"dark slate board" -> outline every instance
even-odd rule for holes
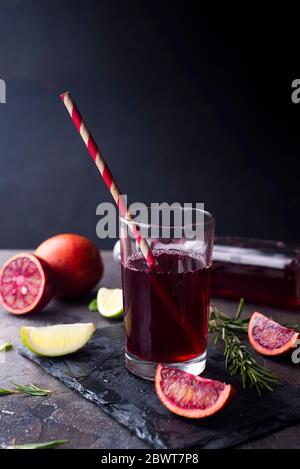
[[[94,337],[82,351],[67,357],[52,359],[37,357],[25,348],[20,348],[19,353],[42,367],[46,372],[62,381],[65,385],[77,391],[85,398],[95,403],[102,409],[154,448],[186,448],[190,447],[207,448],[223,448],[233,446],[289,425],[300,419],[300,389],[287,384],[277,386],[274,392],[265,394],[260,399],[254,390],[242,390],[238,379],[231,379],[226,372],[222,354],[212,347],[210,351],[205,376],[233,383],[239,393],[225,410],[214,416],[204,420],[185,419],[170,413],[159,401],[155,393],[153,383],[138,378],[129,373],[124,367],[123,348],[123,327],[119,325],[98,330]]]

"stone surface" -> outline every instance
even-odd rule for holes
[[[224,448],[244,442],[252,438],[254,434],[258,437],[276,429],[286,426],[300,419],[300,394],[298,388],[287,384],[277,385],[273,392],[269,392],[259,399],[255,390],[243,390],[239,379],[229,378],[225,368],[223,354],[213,347],[210,347],[207,364],[207,370],[204,375],[232,383],[237,391],[237,395],[229,406],[217,415],[206,420],[184,419],[171,413],[161,404],[156,395],[153,383],[136,377],[127,371],[124,366],[124,334],[122,325],[99,329],[88,344],[78,353],[60,358],[45,358],[34,355],[25,347],[20,347],[20,354],[28,358],[39,365],[48,373],[57,378],[67,386],[95,404],[154,448],[175,449],[192,447],[203,448]]]
[[[0,341],[11,339],[15,348],[0,358],[0,387],[8,386],[11,381],[24,384],[32,383],[53,390],[52,395],[47,398],[16,396],[1,396],[0,401],[0,445],[9,443],[14,437],[19,444],[61,438],[70,440],[70,444],[65,447],[84,448],[147,448],[148,446],[123,426],[118,423],[94,404],[88,401],[46,373],[39,367],[28,360],[19,356],[17,349],[20,344],[20,325],[41,325],[85,321],[94,321],[98,328],[113,324],[94,313],[90,313],[86,306],[88,302],[95,294],[91,293],[88,297],[78,302],[64,302],[52,301],[43,312],[24,317],[16,317],[7,313],[0,307]],[[246,448],[300,448],[300,423],[240,446]],[[292,364],[289,356],[281,359],[274,359],[258,357],[260,361],[271,369],[282,380],[298,386],[300,395],[300,378],[299,367]],[[113,262],[111,252],[104,252],[105,273],[100,285],[111,287],[120,286],[120,277],[119,266]],[[292,323],[300,322],[299,312],[247,305],[245,309],[245,315],[256,309],[273,316],[275,320]],[[233,313],[237,303],[218,299],[213,302],[228,313]],[[15,252],[16,251],[0,251],[0,265]]]

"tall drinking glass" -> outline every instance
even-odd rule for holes
[[[143,378],[154,379],[155,370],[158,363],[164,363],[198,375],[205,369],[208,332],[212,256],[214,235],[214,217],[206,211],[192,208],[177,207],[167,223],[144,222],[120,218],[121,265],[124,309],[124,319],[126,339],[125,347],[126,367],[133,373]],[[155,268],[149,268],[135,240],[130,235],[133,229],[141,231],[141,235],[147,239],[156,260]],[[147,220],[151,220],[150,208],[144,208]]]

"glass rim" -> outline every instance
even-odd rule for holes
[[[215,221],[215,216],[206,210],[192,207],[177,207],[181,212],[188,211],[192,211],[193,213],[198,212],[202,213],[206,219],[203,219],[203,221],[196,223],[197,222],[175,225],[176,224],[170,225],[163,224],[145,223],[129,219],[119,215],[119,220],[123,223],[127,225],[134,225],[143,228],[155,227],[164,229],[165,228],[182,228],[192,226],[211,226]],[[151,210],[151,206],[147,206],[142,208],[141,207],[141,211],[146,209],[147,210]]]

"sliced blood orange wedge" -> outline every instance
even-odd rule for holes
[[[254,312],[249,322],[248,333],[249,340],[254,349],[261,354],[271,356],[280,355],[289,351],[295,344],[300,335],[292,329],[285,327],[270,319],[258,312]]]
[[[225,383],[193,375],[175,368],[170,368],[160,364],[156,369],[155,384],[156,392],[160,400],[169,410],[178,415],[190,418],[204,418],[213,415],[222,409],[229,401],[231,397],[236,393],[232,386]]]
[[[4,308],[11,313],[19,315],[24,314],[42,309],[52,299],[54,292],[54,278],[50,267],[45,261],[30,253],[21,253],[10,258],[2,267],[0,273],[0,301]]]

